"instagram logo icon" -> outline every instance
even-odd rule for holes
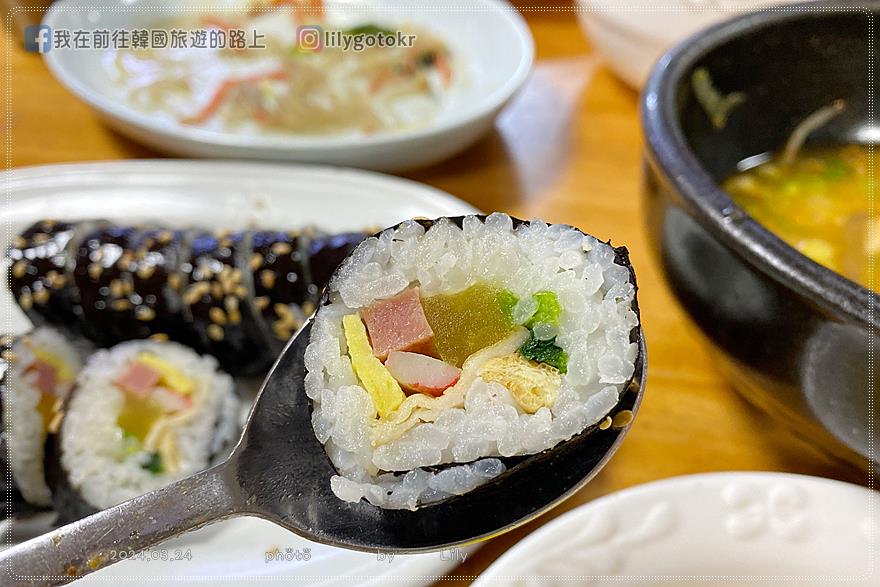
[[[297,34],[296,36],[298,49],[305,52],[319,52],[323,47],[323,30],[321,26],[313,25],[302,25],[297,28]]]

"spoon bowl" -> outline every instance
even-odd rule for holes
[[[404,553],[434,551],[483,539],[511,529],[545,512],[588,482],[615,452],[627,429],[587,430],[573,439],[539,455],[523,458],[505,474],[463,495],[411,511],[383,509],[362,501],[355,503],[342,501],[331,492],[329,478],[337,473],[311,426],[309,400],[302,390],[305,372],[303,357],[311,327],[311,320],[290,343],[265,383],[242,440],[230,459],[236,470],[236,484],[251,513],[278,523],[304,538],[320,543],[362,551]],[[626,410],[635,411],[641,398],[645,371],[645,352],[640,335],[639,361],[636,365],[636,376],[612,414]]]
[[[27,585],[61,585],[123,558],[108,556],[108,552],[134,554],[182,533],[228,517],[247,515],[265,518],[313,542],[360,551],[410,554],[444,549],[484,539],[508,531],[546,512],[590,481],[618,449],[626,433],[631,414],[614,419],[619,412],[637,412],[643,393],[646,374],[646,351],[640,326],[630,336],[639,346],[634,375],[610,415],[616,424],[603,430],[595,424],[569,440],[536,455],[506,459],[508,471],[466,494],[411,511],[383,509],[364,502],[352,503],[341,500],[332,493],[328,479],[337,473],[312,428],[310,401],[304,390],[304,357],[314,319],[309,319],[288,343],[265,380],[240,440],[228,459],[217,466],[0,552],[0,567],[10,580]],[[617,249],[618,259],[629,267],[624,249]],[[432,221],[419,221],[427,227]],[[462,218],[451,218],[460,225]]]

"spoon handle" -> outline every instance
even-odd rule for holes
[[[0,576],[7,577],[0,584],[37,586],[62,585],[109,565],[133,556],[159,543],[182,533],[237,514],[241,511],[235,482],[229,480],[227,462],[55,530],[0,552]]]

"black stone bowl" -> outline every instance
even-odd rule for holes
[[[731,382],[755,404],[783,418],[823,448],[864,465],[875,460],[875,360],[878,344],[878,295],[808,259],[745,214],[718,185],[746,158],[780,149],[795,126],[809,114],[839,98],[846,100],[846,110],[810,137],[810,144],[867,143],[877,137],[871,106],[877,84],[872,75],[877,53],[873,38],[880,2],[863,1],[801,4],[747,14],[701,32],[672,49],[657,64],[642,95],[642,119],[646,141],[646,161],[643,185],[649,234],[673,293],[719,353],[720,363]],[[692,90],[692,76],[697,68],[706,68],[720,93],[744,92],[747,100],[733,110],[723,128],[714,128]]]

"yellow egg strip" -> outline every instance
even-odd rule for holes
[[[188,395],[193,392],[194,382],[175,367],[155,354],[144,352],[137,355],[136,360],[152,368],[162,374],[159,383],[177,393],[184,395]]]
[[[360,317],[354,313],[343,317],[343,326],[346,342],[354,371],[364,388],[369,394],[380,417],[383,418],[394,412],[406,398],[399,384],[391,375],[382,363],[374,356],[365,327]]]

